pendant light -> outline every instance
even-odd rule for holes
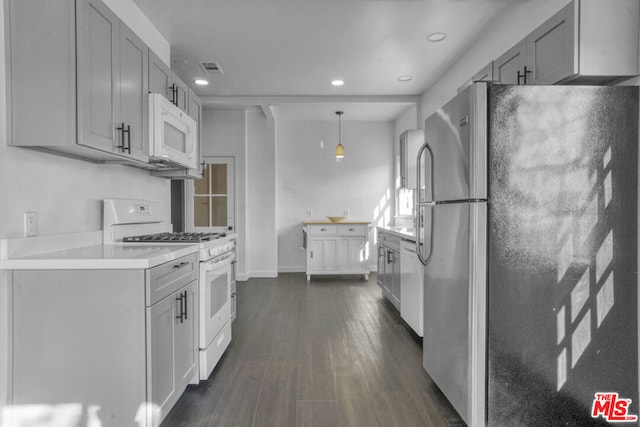
[[[338,144],[336,147],[335,155],[336,159],[337,162],[341,162],[343,159],[345,154],[343,145],[341,143],[341,116],[345,113],[342,111],[336,111],[336,115],[338,115],[339,121],[339,133]]]

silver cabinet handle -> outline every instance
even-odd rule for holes
[[[173,269],[179,269],[191,263],[188,262],[182,262],[173,266]]]
[[[351,232],[355,231],[355,228],[349,228],[348,231],[352,231]]]
[[[320,231],[327,231],[327,229],[325,228],[321,228]]]

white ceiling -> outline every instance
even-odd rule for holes
[[[338,103],[332,102],[324,103],[285,103],[277,105],[272,105],[271,110],[274,116],[278,120],[319,120],[338,121],[336,111],[343,111],[342,120],[357,121],[388,121],[393,120],[399,116],[412,106],[412,103],[406,102],[342,102]]]
[[[419,95],[439,78],[460,54],[465,52],[494,16],[514,1],[469,0],[465,1],[443,0],[133,0],[171,45],[172,68],[201,96],[245,97],[266,96],[298,96],[297,104],[304,103],[304,97],[325,96],[333,103],[338,98],[346,103],[350,96],[379,96]],[[193,79],[205,76],[197,61],[218,61],[225,73],[205,75],[211,83],[205,87],[194,86]],[[316,102],[300,109],[283,107],[280,112],[281,117],[288,111],[302,117],[326,111]],[[437,44],[426,40],[427,34],[444,31],[448,37]],[[360,104],[378,103],[389,108],[389,114],[398,109],[397,102],[373,101]],[[346,82],[342,87],[331,87],[330,81],[339,77]],[[400,75],[413,75],[411,82],[398,82]],[[379,109],[370,108],[372,116],[381,114]]]

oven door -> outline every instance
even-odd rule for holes
[[[200,262],[199,307],[199,314],[200,318],[199,327],[199,348],[206,349],[210,344],[216,335],[229,320],[231,313],[231,292],[232,270],[233,252],[226,254],[209,261]]]

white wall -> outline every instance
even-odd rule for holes
[[[251,277],[277,277],[277,250],[276,243],[277,233],[276,203],[277,197],[276,190],[275,125],[257,108],[222,109],[204,106],[203,117],[202,152],[204,156],[230,156],[235,158],[236,218],[236,231],[238,235],[238,280],[246,280]]]
[[[246,122],[244,109],[211,109],[205,106],[203,110],[202,121],[202,128],[201,147],[203,156],[211,156],[234,157],[235,164],[236,212],[235,230],[238,236],[237,257],[237,272],[238,280],[246,280],[248,276],[247,269],[247,254],[246,250],[247,232],[246,212],[247,208],[246,173]]]
[[[349,218],[373,221],[374,226],[382,222],[387,223],[391,217],[393,168],[390,160],[393,156],[394,122],[365,122],[342,120],[342,141],[345,148],[345,158],[340,164],[335,161],[335,147],[337,143],[337,121],[279,121],[276,132],[279,184],[278,271],[283,272],[296,272],[305,271],[306,259],[302,244],[302,224],[306,217],[308,208],[312,210],[312,219],[326,219],[325,215],[342,215],[344,209],[349,209]],[[370,235],[370,246],[374,243],[374,231]],[[373,266],[376,260],[370,257]]]
[[[159,200],[169,208],[169,182],[163,178],[151,177],[147,171],[124,166],[101,165],[21,148],[7,146],[6,123],[6,87],[1,83],[0,88],[0,238],[19,237],[23,235],[23,211],[37,211],[39,234],[50,234],[102,230],[102,199],[113,197],[127,197]],[[141,19],[134,12],[127,15],[127,22],[144,41],[159,50],[159,54],[165,56],[168,62],[168,44],[151,25],[148,20]],[[7,373],[8,338],[7,322],[3,320],[0,324],[0,409],[6,401],[8,380]],[[5,82],[4,23],[4,7],[0,7],[0,81]],[[6,272],[2,272],[0,279],[0,313],[9,313],[7,279]],[[137,9],[132,0],[106,0],[107,5],[116,5],[122,10],[133,11]]]
[[[252,277],[276,277],[278,272],[277,223],[277,211],[276,207],[277,199],[277,167],[275,145],[275,124],[273,120],[269,119],[259,110],[250,110],[246,112],[247,134],[247,242],[248,274]]]

